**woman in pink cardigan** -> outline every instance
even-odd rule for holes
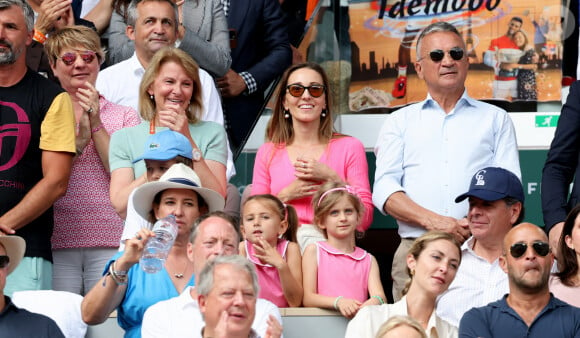
[[[372,222],[373,207],[368,174],[368,166],[363,145],[359,140],[333,131],[333,120],[328,92],[328,79],[323,69],[316,63],[301,63],[293,65],[287,69],[282,78],[277,93],[275,107],[266,132],[267,142],[259,148],[255,161],[251,194],[273,194],[285,203],[295,207],[301,224],[297,234],[298,242],[302,250],[309,244],[318,241],[325,241],[324,237],[312,223],[313,211],[311,204],[312,196],[321,184],[327,181],[338,181],[355,187],[364,204],[366,212],[358,230],[365,231]]]

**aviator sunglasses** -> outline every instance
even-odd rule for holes
[[[93,62],[97,56],[95,52],[91,51],[84,51],[82,52],[77,52],[79,53],[72,52],[68,52],[63,54],[60,58],[64,64],[68,66],[72,65],[76,61],[77,57],[78,54],[85,63],[89,64]]]
[[[294,97],[301,97],[306,89],[308,90],[309,94],[313,97],[317,98],[321,96],[322,96],[325,91],[325,86],[320,84],[314,84],[309,86],[305,86],[298,84],[291,84],[286,87],[287,91],[288,89],[289,94],[293,96]]]
[[[0,268],[3,268],[7,266],[9,262],[9,256],[5,255],[0,255]]]
[[[541,241],[536,241],[530,244],[533,249],[534,249],[535,253],[542,257],[547,256],[550,251],[549,243]],[[523,242],[519,242],[514,244],[510,248],[510,253],[512,257],[517,259],[524,255],[528,248],[528,244]]]
[[[452,59],[456,61],[458,61],[462,59],[464,55],[464,51],[462,48],[456,47],[452,47],[448,52]],[[436,50],[432,50],[429,54],[430,59],[434,62],[440,62],[444,57],[445,53],[443,50],[439,49],[434,49]]]

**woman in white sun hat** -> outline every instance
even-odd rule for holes
[[[173,165],[158,181],[144,184],[135,191],[133,200],[137,213],[153,222],[171,214],[175,216],[179,228],[175,242],[160,273],[145,273],[139,265],[139,259],[148,240],[156,235],[150,230],[145,228],[137,232],[133,238],[126,241],[124,251],[120,252],[111,259],[104,270],[104,276],[85,297],[82,304],[83,321],[92,325],[102,323],[114,309],[117,309],[118,323],[125,331],[125,337],[140,337],[141,324],[144,312],[151,305],[163,300],[178,296],[186,287],[194,285],[193,267],[187,256],[187,246],[194,221],[202,214],[217,210],[222,210],[224,206],[224,199],[219,193],[201,186],[200,179],[192,169],[181,163]]]

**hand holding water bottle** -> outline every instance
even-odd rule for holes
[[[157,221],[154,225],[152,230],[155,236],[149,240],[146,244],[139,262],[142,269],[146,272],[151,273],[155,273],[163,269],[163,266],[177,235],[178,229],[177,223],[174,215],[171,214]]]
[[[118,270],[126,271],[130,269],[134,264],[138,263],[142,255],[144,249],[148,241],[153,237],[155,237],[155,233],[148,229],[142,228],[137,232],[133,238],[129,239],[125,242],[125,247],[123,255],[115,262],[115,268]]]

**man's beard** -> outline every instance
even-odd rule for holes
[[[0,44],[4,44],[8,47],[0,47],[0,65],[5,65],[14,64],[18,56],[20,55],[21,51],[16,51],[16,53],[13,49],[13,45],[9,42],[5,40],[0,40]]]
[[[519,277],[511,276],[510,277],[513,283],[519,287],[523,292],[530,293],[536,293],[542,291],[548,284],[550,273],[543,273],[541,277],[537,280],[527,280],[523,278]]]

